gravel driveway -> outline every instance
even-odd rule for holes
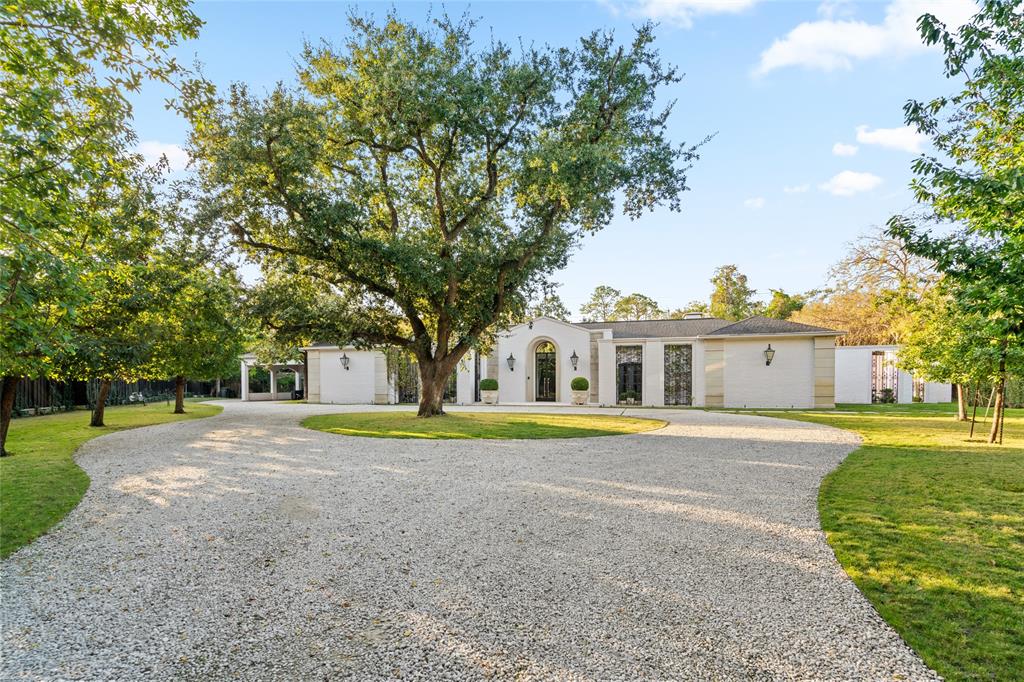
[[[87,495],[60,527],[2,563],[2,678],[231,679],[462,678],[607,680],[660,679],[934,679],[934,675],[884,623],[841,570],[819,529],[815,500],[820,479],[857,445],[851,434],[809,424],[698,411],[649,411],[672,422],[666,429],[631,436],[539,441],[424,441],[351,438],[302,429],[300,417],[348,408],[286,404],[227,403],[221,416],[112,434],[87,443],[77,459],[93,480]]]

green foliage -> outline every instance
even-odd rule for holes
[[[589,390],[590,385],[588,379],[584,377],[576,377],[571,380],[570,386],[572,390],[577,391],[582,391]]]
[[[211,379],[226,375],[238,369],[238,358],[243,351],[241,309],[242,287],[234,271],[224,266],[216,266],[204,260],[205,252],[189,240],[180,238],[160,256],[159,266],[167,272],[170,287],[169,296],[159,313],[158,327],[154,342],[153,373],[159,376]]]
[[[153,264],[157,245],[163,234],[154,186],[155,174],[148,171],[132,173],[133,186],[113,197],[113,204],[105,209],[106,234],[92,249],[93,261],[82,271],[81,284],[85,297],[69,324],[69,347],[54,356],[52,372],[70,379],[90,378],[135,380],[149,375],[162,311],[168,305],[170,281],[166,270]]]
[[[146,78],[170,83],[182,71],[167,52],[181,38],[195,38],[200,22],[181,0],[159,0],[146,4],[99,2],[72,3],[55,0],[15,0],[0,7],[0,159],[0,334],[0,364],[7,375],[37,375],[51,371],[52,357],[67,348],[76,311],[88,302],[89,290],[82,277],[95,259],[94,246],[101,245],[108,231],[109,208],[122,192],[131,192],[138,158],[128,152],[135,139],[129,125],[131,109],[128,95],[137,90]],[[197,94],[203,88],[189,83],[184,87]]]
[[[909,251],[935,261],[959,310],[975,319],[974,336],[998,356],[996,414],[1002,410],[1007,371],[1024,339],[1024,123],[1024,19],[1019,11],[1019,3],[988,0],[969,24],[952,33],[932,15],[924,15],[918,23],[925,44],[941,44],[945,55],[945,73],[963,88],[954,95],[938,97],[928,102],[909,101],[905,107],[906,121],[929,136],[939,155],[922,155],[913,163],[915,177],[911,185],[918,201],[928,207],[927,221],[954,223],[959,227],[952,234],[936,236],[924,230],[913,216],[894,216],[889,223],[890,233],[903,241]],[[991,429],[990,442],[997,440],[997,428]]]
[[[557,292],[557,285],[552,285],[548,284],[544,286],[541,299],[531,304],[527,314],[528,318],[548,317],[567,322],[571,315],[569,311],[560,297]]]
[[[528,296],[564,265],[579,237],[605,227],[615,213],[615,197],[622,197],[622,210],[633,219],[661,203],[677,210],[695,148],[680,148],[665,139],[668,110],[655,109],[663,88],[678,81],[677,72],[662,65],[653,46],[653,26],[640,27],[630,45],[618,45],[610,34],[592,33],[575,50],[527,48],[520,56],[501,42],[474,50],[470,24],[439,20],[433,29],[420,29],[391,15],[381,25],[351,17],[352,34],[341,50],[325,43],[306,47],[297,88],[280,86],[264,98],[253,95],[245,85],[233,85],[225,100],[193,117],[192,145],[210,199],[223,225],[274,279],[311,281],[342,298],[330,308],[328,331],[335,339],[366,346],[391,345],[410,349],[417,357],[426,399],[441,400],[436,390],[466,352],[525,313]],[[314,325],[326,316],[314,311],[309,322],[294,325],[306,336],[321,336]]]
[[[594,290],[589,301],[580,307],[580,313],[584,321],[616,321],[616,305],[622,297],[621,291],[606,285],[599,285]]]
[[[665,317],[665,313],[660,308],[655,300],[643,294],[637,293],[632,293],[621,298],[616,302],[612,319],[621,320],[636,320],[661,319]]]
[[[706,316],[710,316],[710,308],[707,302],[697,300],[693,300],[683,307],[672,311],[668,314],[668,319],[683,319],[688,313],[698,313]]]
[[[728,320],[740,320],[752,316],[754,312],[754,306],[753,297],[756,291],[748,286],[746,276],[739,272],[735,265],[725,265],[717,268],[711,280],[713,287],[710,304],[710,312],[715,317]]]
[[[1004,353],[998,338],[989,337],[990,328],[980,313],[966,309],[949,284],[945,283],[931,291],[914,310],[900,353],[900,365],[909,372],[930,381],[955,383],[966,385],[991,385],[999,380],[999,365]],[[1015,345],[1006,349],[1005,356],[1008,372],[1024,376],[1024,348]]]
[[[790,295],[779,289],[772,289],[772,298],[765,308],[763,313],[766,317],[784,320],[788,320],[795,313],[803,309],[806,303],[806,297],[800,294]]]
[[[67,412],[55,415],[17,419],[12,424],[8,443],[12,456],[0,459],[0,557],[4,557],[43,534],[76,506],[89,485],[89,478],[72,459],[73,452],[89,439],[124,429],[213,415],[222,411],[220,406],[195,404],[187,415],[174,415],[166,404],[159,403],[145,406],[127,406],[111,408],[107,411],[107,425],[101,428],[89,427],[87,416],[81,412]]]
[[[497,413],[492,412],[452,413],[440,419],[421,420],[412,412],[374,412],[370,413],[349,413],[313,416],[303,420],[303,427],[349,436],[410,439],[517,439],[578,438],[643,432],[663,427],[667,423],[661,420],[604,415],[576,414]]]
[[[822,525],[839,562],[883,617],[929,665],[947,680],[1018,680],[1024,662],[1024,524],[1024,411],[1007,410],[1005,448],[992,452],[979,438],[968,440],[967,426],[951,419],[953,407],[919,404],[884,406],[840,406],[841,413],[771,412],[771,416],[811,421],[854,431],[861,435],[865,443],[824,480],[819,497]]]
[[[485,378],[480,381],[479,386],[481,390],[488,391],[494,391],[498,390],[498,380],[491,378]]]

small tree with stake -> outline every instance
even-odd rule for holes
[[[470,23],[439,19],[430,30],[421,29],[390,16],[382,24],[351,17],[352,36],[341,51],[327,45],[307,46],[296,90],[280,86],[265,98],[256,98],[242,85],[233,86],[228,97],[195,117],[191,142],[205,186],[224,224],[268,273],[318,281],[346,302],[334,308],[330,325],[336,342],[405,348],[415,356],[421,379],[420,416],[441,415],[444,384],[462,357],[472,348],[488,341],[494,329],[524,314],[528,299],[566,259],[582,235],[605,227],[614,215],[614,196],[622,195],[624,213],[633,218],[661,203],[677,210],[696,148],[672,145],[664,135],[670,107],[655,109],[661,89],[680,80],[675,70],[663,66],[653,46],[653,26],[641,26],[629,45],[618,45],[610,34],[594,33],[582,39],[577,49],[527,49],[518,57],[501,42],[473,52]]]
[[[896,216],[889,221],[890,234],[903,240],[910,252],[933,260],[951,287],[959,309],[976,317],[997,358],[995,410],[989,442],[999,440],[1004,407],[1006,379],[1012,353],[1020,347],[1024,330],[1024,144],[1024,18],[1019,11],[1019,3],[987,0],[970,23],[953,32],[928,13],[920,18],[919,27],[925,43],[943,46],[946,76],[965,82],[960,93],[926,102],[910,101],[905,108],[907,122],[929,136],[942,157],[922,155],[914,163],[915,178],[912,185],[918,201],[930,207],[932,219],[955,222],[962,227],[950,236],[936,236],[922,230],[912,217]]]

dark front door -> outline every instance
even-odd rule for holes
[[[556,401],[556,365],[555,352],[549,343],[537,348],[535,375],[536,386],[535,397],[536,401]]]
[[[636,362],[626,362],[618,365],[618,402],[621,404],[632,404],[642,402],[642,363]]]

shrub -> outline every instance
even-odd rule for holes
[[[481,390],[488,391],[493,391],[498,390],[498,382],[496,379],[487,378],[480,380],[479,386]]]
[[[587,378],[583,377],[574,377],[571,382],[571,389],[575,391],[583,391],[589,389],[589,382]]]

